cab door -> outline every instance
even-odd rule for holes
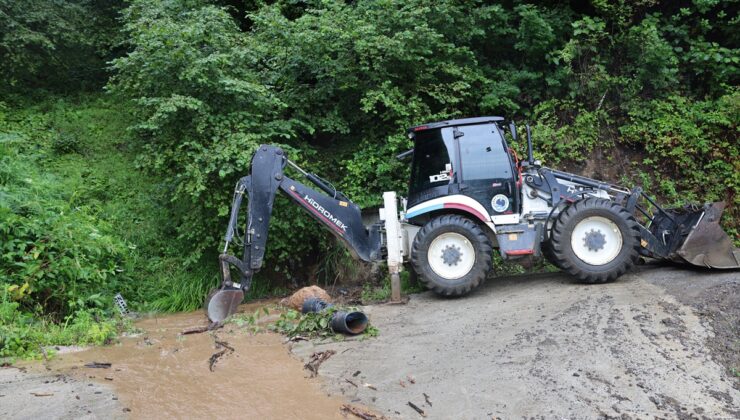
[[[517,187],[511,159],[499,130],[494,123],[488,124],[472,125],[455,127],[453,133],[458,151],[459,165],[458,174],[461,180],[460,192],[474,199],[483,205],[492,217],[514,214],[519,207]]]

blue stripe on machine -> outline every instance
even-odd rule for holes
[[[442,203],[438,204],[432,205],[413,211],[406,214],[406,218],[409,219],[419,215],[433,210],[442,209],[444,205]]]

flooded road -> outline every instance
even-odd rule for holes
[[[94,381],[113,389],[123,414],[135,418],[305,418],[321,419],[343,418],[339,411],[344,400],[329,396],[321,390],[319,379],[308,379],[302,363],[290,356],[281,336],[271,333],[251,334],[245,329],[232,324],[213,332],[185,335],[180,334],[184,329],[206,324],[202,310],[197,312],[155,317],[137,322],[136,327],[144,332],[133,337],[122,337],[120,344],[57,356],[46,364],[50,371],[36,365],[35,369],[53,374],[65,374],[76,380]],[[87,368],[83,365],[93,363],[112,363],[110,368]],[[223,355],[217,359],[211,371],[209,360],[214,354],[224,350]],[[260,306],[252,304],[242,306],[241,311],[251,313]]]

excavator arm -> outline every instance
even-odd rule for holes
[[[353,256],[364,261],[376,261],[382,259],[381,240],[381,225],[377,224],[367,227],[363,226],[360,208],[318,176],[303,170],[287,158],[283,150],[275,146],[263,145],[255,152],[251,166],[251,173],[237,182],[222,254],[219,256],[221,285],[209,295],[206,301],[206,309],[209,319],[214,323],[219,323],[234,312],[251,286],[252,278],[263,266],[270,220],[276,194],[281,191],[333,234],[346,246]],[[242,201],[247,197],[248,205],[245,227],[242,238],[243,250],[241,259],[228,253],[229,246],[238,236],[238,222]],[[288,164],[322,191],[316,190],[285,175],[284,170]],[[238,283],[232,277],[232,271],[238,273]]]

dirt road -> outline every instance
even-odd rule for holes
[[[368,407],[391,418],[420,419],[410,402],[431,419],[550,418],[740,418],[740,379],[730,368],[740,369],[740,272],[705,272],[666,267],[642,267],[611,284],[590,286],[577,284],[561,273],[492,279],[473,295],[459,299],[442,299],[428,293],[412,296],[407,305],[378,305],[367,308],[371,320],[380,330],[380,337],[361,341],[294,343],[292,358],[280,336],[266,333],[251,335],[233,325],[216,332],[181,336],[181,330],[205,322],[201,312],[146,319],[137,323],[142,333],[122,339],[120,344],[57,357],[46,364],[26,364],[26,371],[0,367],[0,418],[340,418],[340,408],[345,402]],[[301,362],[313,352],[333,349],[337,352],[319,367],[319,378],[309,378]],[[112,362],[110,369],[84,368],[90,362]],[[208,362],[213,354],[223,351],[211,371]],[[249,304],[240,309],[251,314],[261,304]],[[215,341],[226,343],[234,352]]]
[[[291,350],[302,358],[319,349],[334,349],[338,353],[322,365],[319,374],[326,379],[328,390],[394,418],[421,418],[408,402],[423,410],[428,418],[482,419],[495,417],[594,418],[598,417],[647,418],[740,418],[740,392],[737,387],[738,378],[727,367],[739,368],[740,272],[691,271],[668,267],[643,267],[611,284],[588,286],[574,283],[562,273],[492,279],[473,295],[460,299],[440,299],[428,293],[412,296],[408,305],[385,305],[368,308],[371,320],[380,330],[380,336],[373,340],[318,344],[297,342]]]

